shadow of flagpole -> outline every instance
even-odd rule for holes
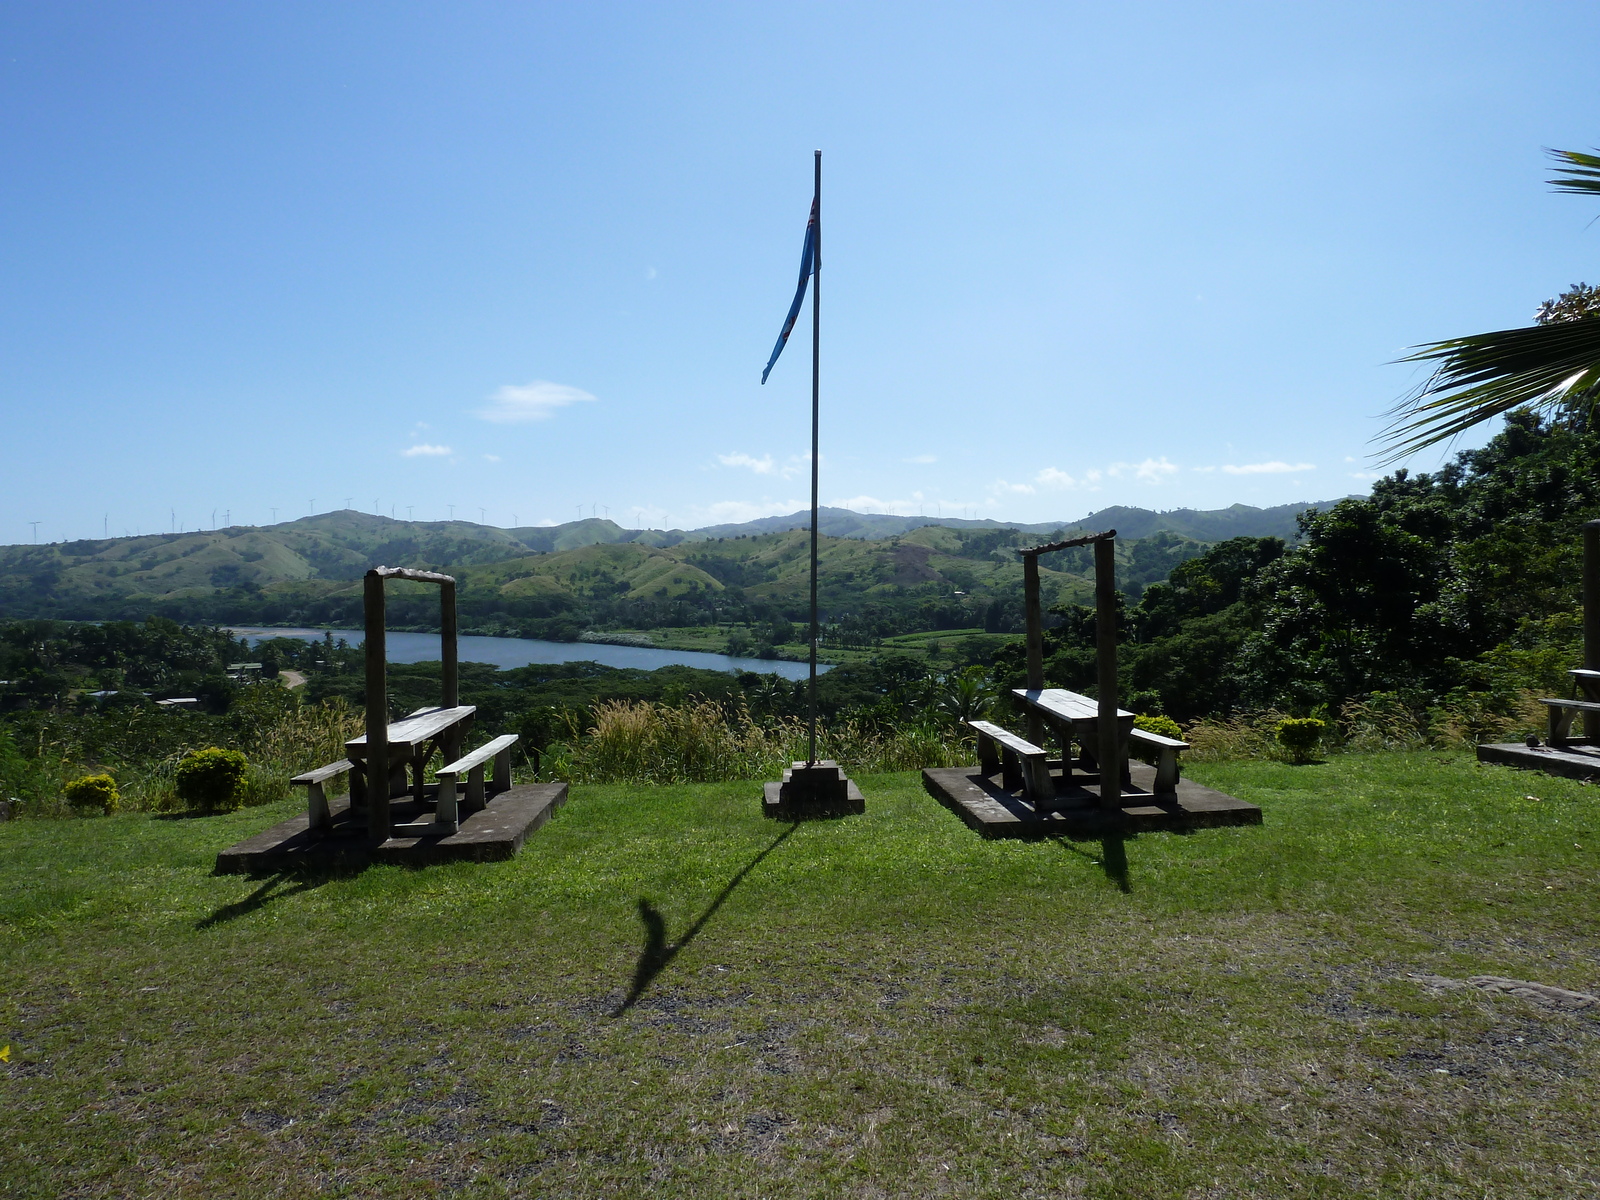
[[[636,965],[629,994],[610,1015],[618,1017],[635,1005],[659,973],[693,940],[745,878],[769,855],[794,833],[799,824],[791,824],[732,877],[710,904],[690,925],[676,942],[667,942],[665,919],[647,898],[641,897],[638,902],[638,911],[645,930],[645,944]]]

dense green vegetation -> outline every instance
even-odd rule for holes
[[[342,756],[341,739],[354,735],[365,700],[361,650],[330,636],[318,641],[271,637],[251,649],[223,631],[153,617],[141,624],[29,621],[0,624],[0,661],[11,680],[0,684],[0,798],[18,797],[24,814],[64,814],[63,784],[88,773],[111,771],[131,808],[166,809],[182,803],[181,770],[185,755],[211,747],[244,752],[252,765],[240,802],[264,804],[286,793],[289,776]],[[675,728],[697,732],[720,771],[760,762],[775,771],[792,757],[798,719],[808,712],[804,686],[773,675],[737,674],[673,666],[654,671],[617,669],[581,662],[499,670],[485,663],[460,664],[460,701],[477,707],[476,737],[518,732],[524,769],[609,778],[618,750],[605,728]],[[946,688],[918,657],[889,653],[821,676],[818,704],[830,750],[862,764],[943,761],[958,732],[944,703]],[[439,702],[440,664],[390,664],[388,683],[392,716]],[[153,700],[168,693],[205,696],[199,710],[169,709]],[[247,657],[262,664],[261,676],[230,677],[225,667]],[[960,672],[952,672],[949,686],[980,686]],[[658,778],[680,777],[664,758]],[[586,752],[576,745],[587,737],[596,743]],[[646,707],[629,715],[616,706]]]
[[[12,1049],[0,1072],[0,1170],[13,1197],[513,1196],[1034,1196],[1589,1197],[1599,1189],[1600,1040],[1595,1016],[1418,980],[1492,974],[1599,992],[1593,788],[1421,753],[1336,756],[1317,767],[1245,762],[1195,768],[1204,782],[1264,805],[1264,826],[1082,842],[984,842],[927,797],[913,775],[863,777],[867,816],[790,828],[762,820],[751,783],[668,788],[575,786],[570,804],[510,862],[259,879],[211,874],[214,853],[295,806],[176,821],[143,816],[0,825],[0,1040]]]
[[[1279,708],[1306,716],[1338,711],[1355,701],[1381,693],[1419,711],[1443,703],[1508,711],[1521,688],[1570,689],[1563,671],[1578,662],[1581,523],[1600,515],[1600,439],[1586,419],[1544,420],[1519,412],[1484,449],[1462,453],[1435,474],[1397,473],[1374,484],[1372,497],[1302,514],[1297,546],[1266,537],[1229,539],[1176,566],[1167,580],[1150,586],[1119,622],[1121,686],[1135,708],[1164,711],[1182,720],[1243,710]],[[1092,691],[1094,613],[1068,603],[1054,609],[1062,623],[1047,634],[1047,677],[1054,684]],[[1012,644],[999,657],[1009,679],[1022,675],[1021,647]]]
[[[100,702],[118,706],[180,696],[198,697],[211,712],[225,711],[233,694],[226,667],[249,657],[249,646],[225,631],[204,627],[183,627],[169,620],[152,618],[139,623],[77,624],[49,621],[0,622],[0,711],[22,708],[58,708],[71,701],[80,707],[93,703],[85,693],[104,692]]]

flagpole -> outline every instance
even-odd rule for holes
[[[809,722],[809,743],[808,764],[817,763],[817,701],[816,692],[819,631],[818,610],[818,576],[819,518],[818,490],[819,470],[819,372],[821,233],[821,174],[822,151],[817,149],[814,158],[814,209],[815,213],[812,290],[813,310],[812,375],[811,512],[810,573],[810,646],[808,692]]]

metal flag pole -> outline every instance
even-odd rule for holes
[[[814,158],[814,212],[812,297],[813,303],[811,481],[810,591],[810,644],[808,685],[809,737],[808,766],[817,763],[817,701],[816,692],[819,631],[818,596],[819,505],[818,500],[819,460],[819,373],[821,230],[821,174],[822,151],[817,149]]]

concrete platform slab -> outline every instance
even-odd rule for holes
[[[329,868],[371,862],[422,865],[454,861],[497,861],[513,858],[528,834],[540,827],[567,801],[568,787],[564,782],[516,786],[492,798],[486,807],[465,818],[456,833],[442,836],[394,837],[375,847],[366,838],[364,820],[352,816],[347,795],[330,801],[334,826],[326,832],[312,833],[304,813],[219,852],[215,872],[247,874],[297,869]],[[430,819],[431,809],[413,800],[394,800],[390,808],[395,823]]]
[[[1143,832],[1261,824],[1261,808],[1182,778],[1174,795],[1157,796],[1149,791],[1154,782],[1155,768],[1135,762],[1129,771],[1136,791],[1124,794],[1121,811],[1100,810],[1096,793],[1084,787],[1065,788],[1044,811],[1036,811],[1017,790],[1004,789],[1000,775],[984,776],[978,766],[924,769],[923,778],[925,789],[982,836],[991,837],[1095,836],[1117,832]]]
[[[1485,744],[1477,746],[1477,757],[1480,761],[1539,771],[1558,776],[1576,779],[1600,779],[1600,747],[1586,742],[1571,742],[1559,747],[1542,746],[1531,748],[1522,743],[1498,744]]]

